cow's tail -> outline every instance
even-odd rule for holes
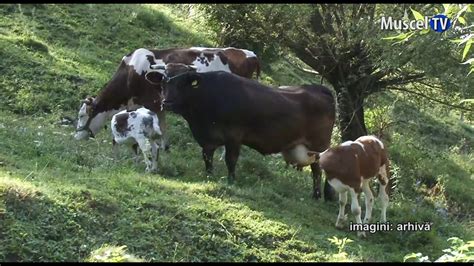
[[[257,80],[260,80],[261,68],[260,60],[256,57],[255,60],[256,58],[256,76]]]

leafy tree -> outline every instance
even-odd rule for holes
[[[436,38],[435,34],[425,34],[429,37],[422,42],[409,43],[409,47],[393,46],[385,39],[389,33],[380,30],[380,19],[383,14],[402,17],[410,6],[406,5],[341,4],[296,5],[280,4],[253,5],[226,4],[224,5],[200,5],[219,34],[220,45],[230,45],[254,49],[267,63],[278,56],[287,53],[293,54],[320,75],[333,86],[337,97],[339,113],[339,124],[342,140],[353,140],[368,133],[364,121],[364,101],[369,95],[388,89],[398,89],[409,93],[425,96],[424,88],[406,89],[413,84],[430,88],[437,80],[440,73],[448,77],[445,83],[459,85],[445,68],[429,69],[429,60],[438,60],[446,55],[448,67],[459,62],[449,61],[452,57],[447,49],[450,44],[444,46],[436,47],[432,50],[425,48],[430,38]],[[433,5],[411,5],[416,9],[433,9]],[[417,61],[418,52],[422,55],[424,62]],[[436,89],[445,87],[437,82]],[[427,96],[436,101],[438,93],[434,96]],[[448,103],[449,101],[437,100],[442,103]],[[454,95],[448,91],[447,95]],[[443,88],[442,93],[447,93]]]
[[[430,79],[424,84],[422,96],[433,99],[446,105],[463,110],[473,111],[468,104],[473,102],[474,92],[472,88],[474,85],[474,81],[470,75],[474,70],[474,58],[467,59],[471,53],[471,47],[474,42],[474,29],[472,23],[474,20],[474,7],[470,4],[445,4],[441,5],[428,5],[410,9],[414,19],[423,19],[425,14],[444,14],[451,19],[451,28],[443,33],[435,33],[429,30],[418,30],[402,32],[397,35],[384,38],[398,49],[405,49],[405,51],[414,51],[417,57],[413,62],[419,70],[421,68]],[[436,89],[443,89],[441,93],[436,93]],[[467,69],[465,65],[471,66]]]

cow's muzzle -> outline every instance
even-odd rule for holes
[[[93,134],[92,130],[89,129],[91,128],[80,128],[78,129],[77,129],[75,134],[74,137],[77,140],[81,140],[91,138],[95,138],[94,134]]]

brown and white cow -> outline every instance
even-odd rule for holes
[[[123,57],[121,62],[113,77],[102,89],[95,98],[89,97],[84,100],[78,114],[78,120],[75,137],[78,140],[94,137],[104,126],[106,121],[110,119],[112,115],[124,109],[135,109],[140,105],[158,114],[163,135],[161,147],[167,147],[166,122],[165,113],[161,110],[160,83],[162,76],[159,72],[151,69],[151,65],[160,65],[172,62],[195,65],[199,72],[204,72],[221,70],[235,73],[250,78],[255,71],[259,76],[260,68],[255,54],[249,51],[235,48],[210,48],[197,47],[188,49],[177,48],[161,50],[138,49]],[[146,77],[155,82],[149,82],[144,76],[151,71],[154,72]]]
[[[386,149],[381,141],[374,136],[363,136],[353,141],[347,141],[338,146],[329,148],[321,153],[313,152],[309,152],[308,155],[315,155],[316,159],[319,157],[319,165],[326,174],[326,177],[330,184],[339,195],[339,214],[336,223],[336,228],[341,228],[345,217],[344,211],[347,201],[347,191],[351,196],[351,211],[355,217],[356,223],[362,223],[361,218],[361,208],[358,201],[358,195],[364,191],[366,208],[364,223],[368,223],[371,219],[374,197],[371,191],[369,184],[372,178],[377,176],[380,185],[379,192],[379,198],[381,202],[381,221],[386,223],[386,211],[389,201],[388,193],[390,188],[389,179],[389,161]],[[358,236],[365,236],[365,232],[358,232]]]

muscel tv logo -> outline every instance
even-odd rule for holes
[[[439,14],[432,17],[425,16],[423,20],[404,20],[400,19],[396,20],[391,17],[381,17],[381,30],[420,30],[432,28],[431,29],[437,32],[443,32],[447,30],[451,27],[451,20],[447,16],[442,14]]]

